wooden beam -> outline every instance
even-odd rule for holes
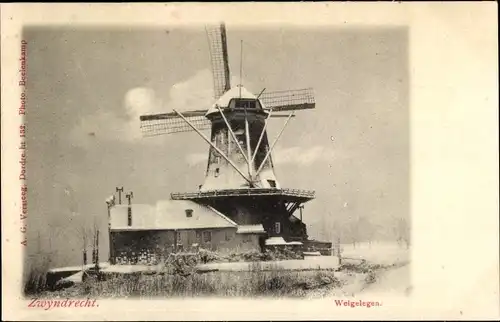
[[[294,110],[289,116],[286,121],[280,132],[276,138],[261,164],[255,175],[255,177],[257,177],[262,169],[265,163],[269,157],[275,146],[282,134],[288,123],[294,114],[295,112]]]
[[[247,155],[248,173],[251,180],[252,180],[252,176],[253,168],[252,170],[253,164],[253,163],[251,160],[251,155],[252,155],[251,151],[250,140],[249,125],[246,110],[245,113],[245,130],[247,149]]]
[[[245,159],[247,163],[248,164],[249,164],[249,160],[246,155],[238,141],[235,134],[225,116],[221,108],[217,105],[216,106],[220,113],[231,135],[236,143],[237,146],[239,150]]]
[[[221,45],[224,69],[225,85],[225,91],[229,91],[231,87],[230,82],[230,73],[228,59],[228,55],[227,42],[225,25],[223,22],[220,27]]]
[[[234,168],[249,184],[252,184],[251,180],[246,177],[230,159],[218,148],[202,133],[193,125],[180,113],[175,110],[173,111],[178,114],[193,130],[197,133],[213,148]]]
[[[250,161],[253,164],[257,153],[266,130],[268,123],[269,118],[270,118],[272,113],[272,109],[271,109],[266,119],[265,120],[264,126],[261,132],[256,148]]]
[[[289,211],[290,213],[290,215],[294,213],[297,208],[299,207],[299,203],[297,202],[293,203],[293,204]]]

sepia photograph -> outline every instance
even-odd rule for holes
[[[408,86],[408,29],[403,27],[357,28],[232,27],[222,22],[216,25],[155,29],[63,28],[25,27],[23,37],[27,45],[26,117],[29,175],[28,213],[42,213],[28,219],[30,241],[25,265],[25,294],[120,297],[125,296],[282,296],[301,297],[343,295],[350,296],[373,289],[397,292],[404,297],[411,291],[409,252],[411,244],[409,207]]]
[[[320,308],[308,311],[333,318],[325,309],[344,310],[343,317],[354,318],[401,312],[428,291],[437,297],[420,309],[463,316],[466,311],[459,299],[439,304],[447,292],[438,291],[437,280],[460,286],[450,269],[471,269],[472,262],[467,257],[475,242],[492,245],[495,236],[479,237],[486,226],[491,227],[498,216],[488,217],[495,205],[490,199],[474,212],[478,219],[472,224],[453,210],[456,190],[440,187],[444,183],[480,190],[489,198],[493,182],[473,184],[482,174],[468,182],[450,179],[473,156],[482,157],[478,149],[456,159],[447,154],[450,148],[472,142],[446,140],[432,133],[449,129],[449,103],[427,93],[450,93],[421,81],[423,73],[445,62],[423,54],[415,55],[416,50],[432,52],[432,39],[415,41],[416,25],[410,18],[391,24],[379,10],[381,22],[362,21],[366,14],[355,14],[357,23],[347,23],[348,13],[335,24],[288,21],[263,23],[253,18],[256,11],[250,9],[248,19],[232,19],[230,14],[203,14],[203,5],[189,13],[165,5],[135,6],[107,4],[101,10],[122,8],[110,24],[98,19],[98,6],[86,8],[97,21],[80,24],[75,10],[61,23],[22,23],[18,32],[4,39],[5,27],[16,16],[2,13],[2,40],[12,42],[15,49],[7,54],[2,43],[2,62],[12,56],[13,78],[2,73],[2,94],[15,89],[12,112],[19,124],[2,133],[2,164],[6,136],[18,139],[9,153],[14,169],[10,172],[16,185],[4,197],[13,195],[14,227],[2,244],[15,242],[20,265],[14,269],[21,306],[31,314],[54,314],[64,319],[63,309],[75,319],[104,309],[109,300],[118,301],[131,318],[158,318],[144,313],[149,309],[160,313],[162,301],[179,301],[178,309],[188,313],[194,300],[199,310],[223,310],[224,302],[215,306],[209,301],[254,300],[276,309],[276,301],[291,301],[297,310],[322,300]],[[498,298],[498,275],[490,281],[497,291],[477,285],[488,299]],[[466,225],[471,230],[466,240],[451,246]],[[441,83],[443,88],[452,88],[452,74],[448,73]],[[126,23],[139,17],[145,19],[151,14],[151,23]],[[141,300],[142,309],[124,308],[135,300]],[[281,315],[264,315],[264,319],[291,316],[280,307]],[[183,17],[202,15],[199,20],[180,23]],[[461,200],[479,195],[460,192]],[[414,97],[436,100],[432,106]],[[490,275],[498,271],[498,264],[488,267]],[[2,208],[2,227],[5,223],[6,208]],[[489,93],[488,104],[499,99]],[[427,69],[414,67],[418,59]],[[2,101],[2,126],[6,104]],[[478,83],[470,92],[480,91]]]

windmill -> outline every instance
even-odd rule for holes
[[[314,198],[314,192],[295,189],[283,189],[276,178],[271,154],[288,123],[297,110],[312,109],[316,107],[312,88],[271,92],[263,90],[257,95],[240,85],[231,87],[225,24],[207,27],[214,92],[214,102],[210,108],[180,112],[175,110],[169,113],[140,116],[141,130],[144,137],[177,134],[194,130],[209,146],[208,157],[204,183],[200,185],[198,191],[189,193],[172,193],[171,198],[175,200],[189,200],[209,205],[229,216],[239,224],[253,224],[262,223],[270,235],[286,236],[305,235],[305,227],[300,220],[291,214],[303,203]],[[287,118],[276,139],[269,145],[266,131],[270,118]],[[210,130],[210,138],[204,134],[204,130]],[[294,232],[293,225],[303,227]],[[286,116],[282,112],[290,112]]]

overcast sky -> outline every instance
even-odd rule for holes
[[[193,132],[153,138],[140,138],[139,115],[150,112],[207,108],[211,105],[212,87],[207,39],[204,26],[190,30],[180,29],[49,29],[36,28],[26,29],[24,39],[28,40],[28,75],[27,92],[29,221],[31,237],[30,252],[37,250],[36,234],[40,230],[42,249],[52,248],[56,265],[79,264],[81,240],[76,230],[95,221],[105,233],[107,226],[106,199],[120,185],[134,192],[133,203],[154,203],[160,199],[168,199],[171,192],[194,191],[203,182],[208,145]],[[254,92],[313,87],[316,95],[316,110],[299,111],[286,128],[273,156],[279,182],[284,187],[315,190],[317,198],[305,205],[304,217],[311,238],[332,239],[332,226],[347,236],[348,221],[354,218],[367,218],[376,226],[379,239],[392,234],[395,217],[409,218],[409,203],[408,36],[405,28],[374,28],[298,29],[292,28],[242,30],[227,24],[228,45],[233,85],[239,80],[240,40],[243,40],[243,86]],[[270,123],[269,140],[273,140],[286,119],[275,119]],[[103,240],[102,256],[107,257],[107,240]]]

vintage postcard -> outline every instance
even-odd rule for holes
[[[182,320],[499,319],[498,120],[497,3],[325,3],[6,4],[1,6],[2,193],[2,312],[4,320]]]

